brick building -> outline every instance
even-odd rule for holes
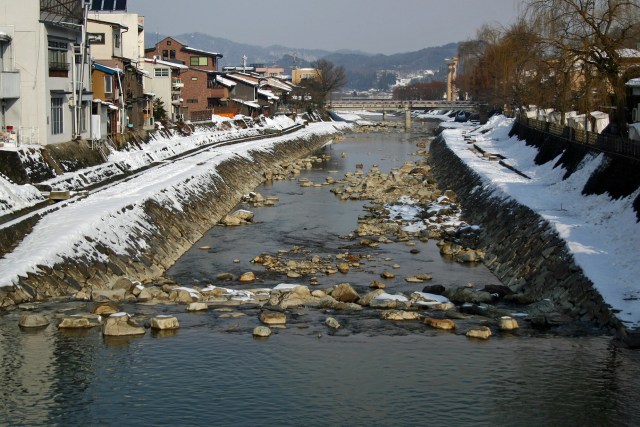
[[[218,59],[222,58],[222,54],[210,52],[192,48],[174,38],[168,37],[157,43],[155,47],[145,50],[145,57],[184,65],[189,68],[181,70],[179,77],[183,85],[178,98],[172,100],[179,103],[179,113],[184,120],[201,120],[211,116],[211,106],[226,96],[227,92],[222,88],[215,84],[215,75],[218,65]]]

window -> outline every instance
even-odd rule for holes
[[[169,58],[171,59],[175,59],[176,57],[176,51],[174,50],[170,50],[169,53]]]
[[[192,77],[191,80],[193,81],[197,81],[198,79],[198,77]]]
[[[110,75],[106,75],[104,76],[105,84],[105,94],[112,94],[113,92],[113,77]]]
[[[162,52],[162,58],[163,60],[167,60],[168,58],[168,50],[164,49]]]
[[[195,104],[198,103],[198,99],[187,99],[187,103],[191,104]]]
[[[120,30],[114,30],[113,33],[113,39],[114,49],[119,49],[121,44],[121,35],[119,31]]]
[[[169,68],[154,68],[154,77],[169,77]]]
[[[168,40],[166,44],[169,46],[173,45],[172,44],[172,41],[170,40]]]
[[[63,97],[51,97],[51,133],[54,135],[63,134]]]
[[[208,59],[209,58],[205,57],[192,56],[191,58],[190,56],[190,65],[193,66],[207,66],[208,64]]]
[[[68,44],[67,42],[53,41],[48,41],[49,65],[49,70],[61,70],[65,71],[69,70],[69,65],[67,60]]]
[[[87,132],[87,116],[88,106],[87,108],[88,103],[84,102],[80,111],[80,132],[83,133]]]

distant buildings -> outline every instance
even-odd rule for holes
[[[151,49],[144,49],[144,17],[128,12],[126,0],[31,0],[23,2],[17,7],[15,0],[0,0],[0,97],[0,145],[35,144],[45,145],[79,139],[96,140],[117,139],[126,132],[152,129],[156,119],[175,121],[210,121],[213,115],[232,117],[238,114],[252,116],[269,115],[288,110],[286,105],[295,86],[283,76],[284,68],[256,64],[219,70],[218,64],[221,54],[193,48],[172,37],[160,41]],[[167,113],[160,118],[158,108],[161,104]]]

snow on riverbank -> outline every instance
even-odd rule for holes
[[[151,139],[148,143],[138,146],[132,145],[126,150],[111,152],[107,161],[99,165],[78,171],[61,174],[40,184],[59,190],[76,190],[90,184],[99,183],[112,176],[120,174],[124,170],[131,171],[199,147],[203,145],[239,138],[256,136],[266,129],[281,130],[303,122],[297,122],[285,116],[279,116],[272,118],[265,118],[263,122],[256,122],[254,126],[246,128],[238,127],[233,119],[222,118],[218,123],[226,122],[228,129],[224,130],[213,130],[195,125],[195,132],[189,137],[185,138],[177,134],[167,138],[158,133],[152,134]],[[47,199],[32,185],[18,185],[10,183],[4,176],[0,176],[0,217],[32,206]],[[26,164],[44,162],[40,150],[19,150],[20,155]]]
[[[508,135],[514,120],[500,116],[492,118],[485,126],[467,125],[461,128],[444,130],[442,134],[448,146],[490,186],[496,189],[494,193],[496,197],[510,197],[534,210],[555,227],[558,233],[565,241],[576,261],[601,295],[617,314],[618,318],[630,328],[640,327],[640,265],[637,261],[638,251],[640,247],[640,225],[636,221],[636,215],[633,209],[633,201],[640,194],[640,190],[623,199],[613,200],[607,194],[583,196],[582,191],[588,179],[604,160],[603,154],[587,156],[577,171],[563,182],[562,178],[566,171],[559,167],[554,169],[555,159],[543,165],[535,165],[534,160],[538,150],[534,147],[526,146],[525,142]],[[476,140],[476,144],[486,152],[506,156],[505,162],[532,178],[527,179],[472,150],[464,139],[465,134]]]
[[[148,222],[144,209],[145,200],[153,200],[170,210],[180,211],[197,190],[208,184],[212,175],[217,175],[216,168],[225,160],[239,156],[249,158],[252,151],[269,150],[277,144],[294,139],[309,138],[315,135],[331,135],[349,127],[346,123],[324,122],[311,124],[305,128],[291,134],[267,139],[244,142],[224,147],[210,148],[190,157],[167,163],[159,167],[150,169],[141,174],[91,194],[87,197],[43,217],[17,248],[0,259],[0,287],[16,284],[19,277],[38,270],[37,265],[52,266],[66,258],[84,257],[101,260],[101,255],[94,250],[94,241],[102,244],[119,254],[126,254],[126,248],[135,245],[144,249],[144,242],[131,242],[131,230],[151,232],[154,226]],[[164,141],[160,138],[154,142],[161,145],[178,144],[184,147],[198,146],[201,141],[216,137],[215,132],[198,131],[187,137],[174,137]]]

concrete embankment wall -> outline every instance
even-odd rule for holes
[[[38,266],[40,271],[20,278],[17,286],[0,288],[0,308],[31,300],[41,300],[51,297],[72,295],[82,291],[88,293],[93,289],[108,289],[122,276],[132,280],[149,281],[159,277],[184,253],[239,202],[241,197],[264,181],[264,172],[278,162],[288,161],[302,157],[318,149],[330,139],[331,135],[315,136],[278,142],[268,151],[253,151],[250,158],[237,156],[218,165],[215,172],[210,174],[208,184],[189,188],[189,198],[180,211],[167,209],[151,199],[144,203],[145,222],[151,226],[134,228],[131,232],[125,254],[119,253],[89,238],[86,239],[100,257],[89,257],[85,256],[66,259],[53,266]]]
[[[495,196],[493,188],[489,186],[450,149],[439,136],[430,146],[430,160],[435,176],[442,188],[454,189],[461,200],[465,220],[469,223],[482,225],[482,241],[486,247],[485,263],[501,282],[532,300],[550,299],[558,309],[574,318],[608,327],[624,336],[626,332],[623,326],[610,310],[592,284],[576,264],[565,243],[558,235],[553,227],[537,213],[512,199]]]

